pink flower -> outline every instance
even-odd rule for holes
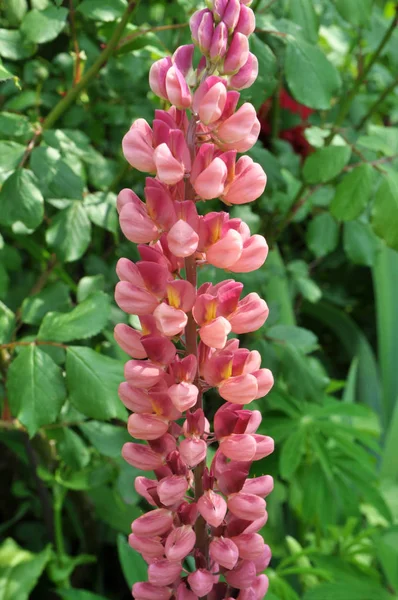
[[[239,552],[238,548],[232,540],[224,537],[214,538],[212,542],[210,543],[209,552],[210,555],[213,560],[220,565],[230,570],[234,568],[238,560],[239,556]]]
[[[132,527],[133,533],[142,537],[152,537],[165,534],[170,530],[173,522],[173,515],[171,511],[161,508],[163,509],[156,509],[139,517],[133,522]]]
[[[149,582],[158,587],[163,587],[172,584],[178,577],[181,571],[182,567],[179,562],[172,562],[166,559],[160,559],[150,564],[148,570],[148,576]]]
[[[223,522],[227,509],[227,504],[223,497],[217,494],[211,490],[207,490],[198,500],[198,510],[207,523],[217,528]]]
[[[254,163],[250,157],[244,156],[239,159],[236,165],[235,178],[222,194],[222,199],[228,204],[243,204],[254,201],[261,196],[265,189],[267,178],[262,168],[258,163]]]
[[[165,545],[165,549],[166,557],[171,561],[181,561],[191,552],[194,547],[196,539],[196,536],[191,526],[185,525],[175,528],[168,536]]]

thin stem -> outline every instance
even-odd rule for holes
[[[73,87],[69,91],[66,95],[54,108],[47,116],[43,123],[43,129],[50,129],[54,124],[66,111],[81,93],[97,75],[101,68],[111,56],[118,44],[125,28],[133,12],[138,5],[140,0],[136,0],[129,3],[108,44],[92,66],[88,69],[86,73],[78,83]]]
[[[80,50],[77,38],[75,18],[75,10],[73,0],[69,0],[69,13],[71,33],[75,56],[74,72],[73,85],[74,86],[80,81],[82,69],[81,68],[81,61]]]
[[[42,506],[43,518],[47,533],[48,538],[50,542],[54,542],[54,533],[51,499],[49,491],[37,473],[37,469],[39,465],[36,453],[29,437],[25,432],[24,437],[24,441],[26,452],[31,468],[31,469],[36,486],[38,495]],[[9,424],[13,422],[5,422]],[[11,426],[6,428],[11,429]]]
[[[59,568],[64,567],[64,560],[66,555],[62,522],[62,513],[64,501],[66,494],[66,489],[56,483],[53,488],[53,499],[54,521],[55,547]],[[65,588],[70,588],[70,582],[69,575],[65,575],[65,579],[60,582],[60,587]]]
[[[394,32],[398,22],[398,9],[396,9],[396,13],[390,25],[382,39],[379,45],[366,66],[358,76],[350,93],[346,97],[344,101],[341,105],[332,130],[329,136],[326,140],[326,143],[330,143],[334,136],[334,130],[341,126],[361,85],[365,80],[372,67],[378,59],[381,53]]]
[[[13,349],[20,346],[38,345],[59,347],[67,350],[68,346],[61,343],[48,341],[36,340],[29,341],[18,341],[2,344],[0,344],[0,350],[5,349]]]
[[[394,89],[398,84],[398,76],[382,93],[378,98],[371,106],[368,111],[361,120],[355,127],[356,130],[360,130],[385,99],[392,93]]]

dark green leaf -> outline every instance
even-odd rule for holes
[[[90,461],[90,453],[82,438],[69,427],[62,427],[51,430],[49,437],[57,441],[57,451],[59,456],[64,463],[72,469],[77,470],[82,469],[87,466]]]
[[[93,593],[86,590],[80,590],[75,588],[66,590],[60,589],[56,592],[61,595],[64,600],[108,600],[104,597]]]
[[[376,194],[372,211],[372,227],[376,234],[385,241],[388,246],[398,251],[398,229],[397,225],[398,221],[398,174],[391,171],[385,176],[383,176],[382,182],[378,189]]]
[[[306,435],[307,437],[306,430],[302,427],[299,424],[295,431],[287,438],[282,447],[282,452],[281,450],[279,465],[281,476],[285,479],[290,480],[300,464],[305,451]]]
[[[5,111],[0,114],[0,137],[11,138],[23,138],[23,140],[27,140],[33,133],[33,129],[27,117],[23,115],[19,115]],[[21,158],[22,158],[24,146],[20,147]],[[5,142],[0,142],[0,146]],[[4,152],[0,152],[1,156]],[[3,155],[1,160],[4,160]]]
[[[107,22],[112,22],[123,14],[127,4],[126,4],[125,0],[84,0],[78,7],[78,11],[88,18],[95,20]]]
[[[130,546],[126,538],[122,534],[118,534],[117,539],[117,544],[119,560],[127,584],[130,590],[134,584],[139,581],[145,581],[147,578],[147,564],[140,554],[132,548]]]
[[[331,64],[319,48],[304,41],[291,39],[287,45],[285,64],[287,82],[290,90],[295,99],[306,106],[316,109],[330,109],[332,99],[338,91],[341,83],[339,74],[335,67]]]
[[[32,172],[25,169],[19,168],[4,183],[0,192],[0,203],[2,207],[0,215],[0,222],[4,225],[12,225],[17,222],[21,222],[27,229],[35,229],[42,221],[44,214],[44,201],[35,176]]]
[[[67,208],[58,213],[53,220],[51,225],[46,232],[46,240],[49,245],[53,247],[58,257],[66,262],[72,262],[78,260],[85,252],[91,240],[91,223],[81,202],[75,201]]]
[[[0,300],[0,342],[1,344],[9,342],[11,338],[16,322],[15,314],[2,302]]]
[[[345,221],[353,220],[361,214],[366,206],[369,200],[372,188],[373,176],[373,170],[371,166],[366,163],[355,168],[345,176],[337,187],[336,192],[330,207],[331,213],[338,219]]]
[[[35,345],[32,344],[22,349],[9,368],[7,385],[10,405],[13,414],[27,429],[32,437],[41,426],[53,423],[57,418],[66,396],[65,386],[61,370],[48,355]]]
[[[398,593],[398,526],[395,526],[385,532],[376,540],[377,555],[380,561],[388,581],[396,593]]]
[[[66,372],[67,383],[72,404],[81,412],[90,418],[105,420],[118,417],[124,419],[126,415],[126,411],[118,397],[118,387],[123,378],[123,366],[120,362],[108,357],[99,354],[90,348],[80,347],[69,347],[67,351]]]
[[[25,150],[24,146],[15,142],[9,141],[0,141],[0,173],[8,173],[16,168],[20,162],[24,154]]]
[[[131,441],[131,437],[124,426],[122,427],[97,421],[91,421],[80,426],[80,429],[84,435],[88,438],[91,443],[101,454],[113,458],[121,457],[121,450],[124,443]]]
[[[310,331],[301,327],[282,325],[276,325],[267,330],[267,336],[276,341],[292,343],[292,345],[306,353],[311,352],[317,347],[318,343],[316,335]]]
[[[336,0],[335,6],[343,18],[349,23],[351,27],[357,27],[365,25],[370,17],[372,9],[373,0]]]
[[[47,546],[42,552],[35,554],[22,548],[12,538],[7,538],[0,547],[0,562],[1,600],[27,600],[31,597],[30,593],[36,585],[39,579],[51,557],[51,547]]]
[[[48,147],[40,147],[33,150],[30,162],[30,166],[40,182],[44,196],[47,198],[57,198],[77,200],[82,199],[84,186],[82,180],[61,157],[60,151],[54,148]]]
[[[78,339],[84,339],[99,334],[105,326],[108,320],[110,311],[109,296],[102,292],[96,292],[81,303],[68,313],[49,312],[44,318],[38,334],[39,339],[60,342],[67,342]]]
[[[43,43],[48,42],[56,38],[64,28],[68,12],[66,8],[51,6],[49,6],[42,11],[34,9],[27,13],[24,18],[21,25],[21,31],[27,40],[37,43]]]
[[[46,314],[51,310],[65,311],[69,309],[71,305],[68,286],[59,281],[48,286],[36,295],[26,297],[22,305],[22,310],[21,317],[23,322],[29,324],[38,325]]]
[[[125,534],[131,533],[131,522],[142,514],[139,508],[135,506],[130,506],[125,504],[117,492],[104,486],[89,492],[89,496],[94,505],[94,507],[97,517],[109,525],[115,530]]]
[[[290,3],[290,11],[291,17],[303,30],[305,38],[312,43],[316,43],[318,38],[318,30],[319,26],[317,14],[316,14],[312,0],[295,0]]]
[[[276,58],[270,47],[266,44],[256,35],[252,35],[250,39],[250,46],[251,50],[257,57],[259,64],[259,74],[257,79],[251,87],[242,91],[242,100],[251,101],[257,110],[265,100],[273,94],[277,84],[277,63]]]
[[[311,184],[324,183],[333,179],[340,174],[343,169],[347,164],[351,155],[351,149],[347,146],[329,146],[317,150],[308,157],[304,163],[303,172],[304,177],[307,183]]]
[[[375,254],[381,242],[376,237],[368,223],[364,223],[360,221],[351,221],[344,224],[343,243],[345,252],[350,260],[355,264],[366,266],[372,266],[374,262]]]
[[[325,256],[331,252],[336,248],[338,241],[338,226],[336,222],[329,213],[323,213],[325,214],[318,215],[311,221],[308,227],[306,238],[307,245],[317,258]]]

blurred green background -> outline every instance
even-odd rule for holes
[[[276,438],[276,453],[254,465],[253,474],[271,473],[277,482],[268,503],[269,519],[263,535],[273,550],[268,600],[391,600],[398,597],[398,311],[398,97],[398,42],[396,2],[378,0],[253,0],[258,28],[250,43],[259,60],[260,74],[254,86],[241,95],[255,104],[263,127],[260,140],[250,153],[266,170],[269,182],[262,198],[251,206],[234,207],[231,211],[267,237],[271,252],[262,270],[241,277],[248,291],[259,291],[271,308],[265,328],[242,341],[251,348],[257,348],[276,379],[274,390],[257,406],[264,415],[261,432]],[[145,578],[145,563],[126,543],[131,521],[145,508],[134,489],[134,469],[121,461],[120,448],[129,437],[125,429],[126,411],[116,395],[126,355],[113,343],[112,326],[128,319],[114,304],[115,264],[121,255],[136,259],[136,249],[120,235],[115,207],[116,193],[126,185],[142,195],[144,176],[129,169],[121,153],[121,139],[135,117],[151,120],[159,102],[149,90],[147,77],[150,64],[189,40],[188,18],[199,5],[192,0],[143,0],[137,4],[123,0],[3,0],[0,9],[0,304],[1,489],[0,600],[99,600],[128,599],[132,582]],[[202,281],[225,278],[225,273],[206,267],[199,273]],[[215,411],[217,398],[208,398],[208,412]],[[219,203],[209,202],[202,210],[213,210]]]

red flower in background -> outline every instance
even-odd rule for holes
[[[306,128],[310,125],[308,122],[308,118],[314,111],[306,106],[295,101],[288,93],[285,89],[281,89],[279,97],[280,107],[289,113],[296,115],[300,118],[300,123],[292,127],[284,129],[279,132],[279,138],[288,141],[292,146],[295,152],[304,158],[313,151],[313,147],[309,143],[305,137],[304,133]],[[261,125],[261,138],[265,146],[269,144],[271,133],[271,124],[270,113],[272,105],[271,99],[268,99],[260,108],[258,115]]]

